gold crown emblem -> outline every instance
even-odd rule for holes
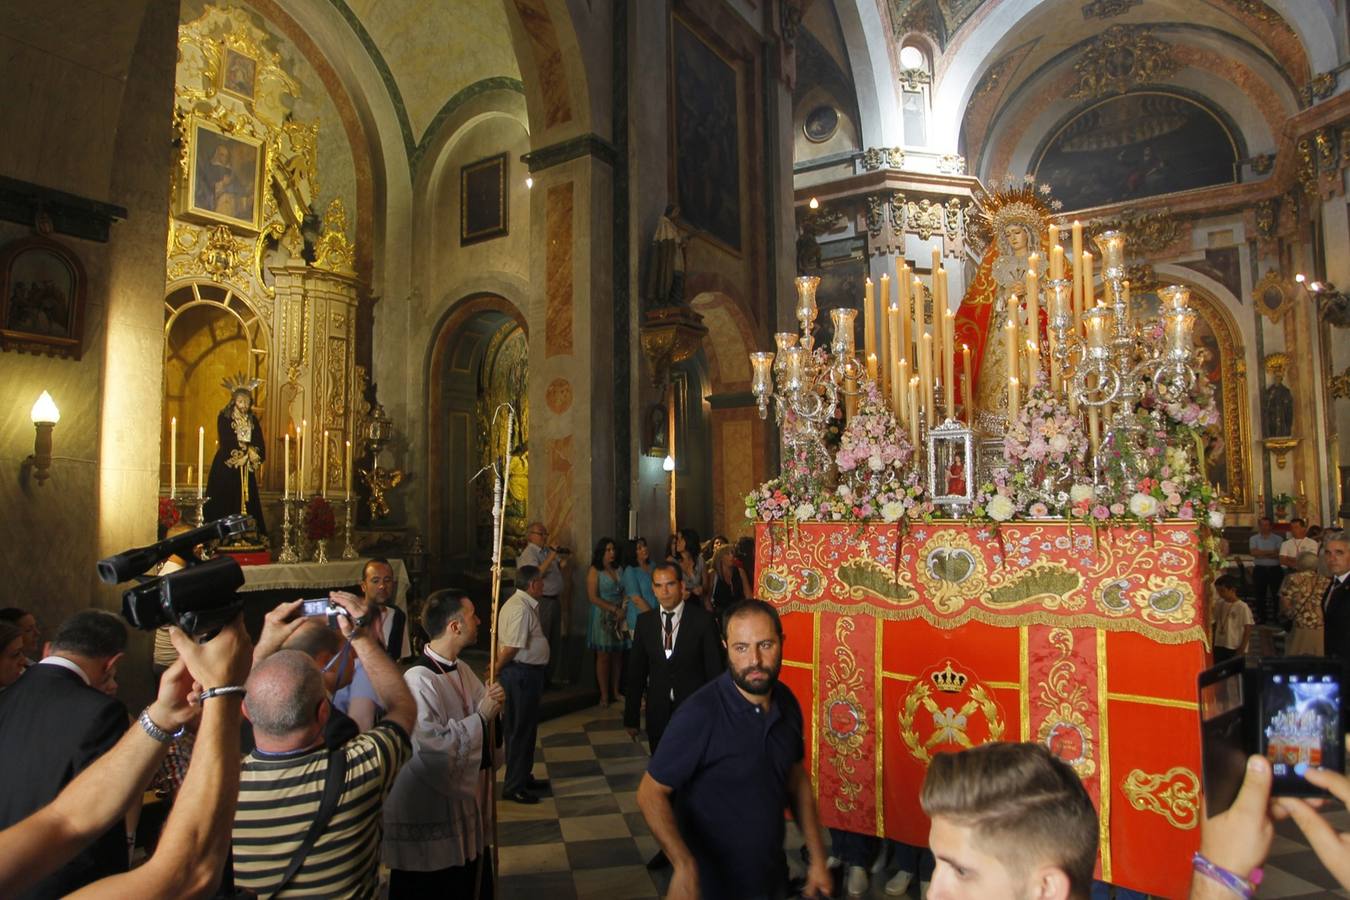
[[[967,675],[954,671],[950,659],[946,665],[945,669],[930,676],[931,681],[939,691],[950,693],[959,693],[964,687],[968,679]]]

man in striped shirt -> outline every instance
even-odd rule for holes
[[[329,596],[349,614],[337,617],[338,626],[363,664],[386,712],[380,724],[354,737],[332,753],[344,755],[346,772],[334,814],[292,877],[282,885],[283,878],[318,813],[332,756],[323,743],[323,728],[331,710],[319,668],[309,656],[294,650],[280,650],[256,665],[248,680],[243,711],[252,724],[257,747],[244,761],[233,838],[235,885],[254,890],[262,897],[374,898],[378,891],[382,805],[398,771],[411,755],[409,736],[416,718],[416,704],[398,669],[367,627],[371,619],[364,599],[336,591]]]

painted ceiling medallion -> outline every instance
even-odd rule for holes
[[[1084,19],[1091,19],[1096,18],[1105,19],[1121,15],[1127,12],[1132,8],[1141,5],[1144,0],[1092,0],[1082,7],[1082,12]]]
[[[1091,100],[1126,91],[1140,84],[1159,82],[1177,71],[1179,65],[1172,57],[1172,47],[1153,36],[1151,29],[1143,26],[1112,25],[1086,48],[1074,67],[1078,77],[1077,85],[1069,94],[1070,99]]]

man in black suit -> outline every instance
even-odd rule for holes
[[[629,656],[624,722],[630,736],[637,741],[640,708],[646,694],[646,727],[651,753],[655,752],[661,737],[676,707],[706,683],[721,674],[725,668],[716,621],[698,602],[686,602],[686,592],[680,570],[675,563],[659,562],[652,569],[652,588],[659,607],[639,615]],[[665,854],[659,850],[646,865],[652,870],[667,865]]]
[[[0,829],[20,821],[53,800],[76,775],[114,745],[130,725],[124,704],[102,691],[113,682],[127,642],[126,628],[117,617],[97,609],[78,612],[61,625],[47,649],[47,655],[0,696]],[[38,884],[25,898],[58,898],[105,876],[127,871],[128,861],[125,825],[119,822],[60,870]]]
[[[1327,655],[1337,657],[1350,665],[1350,532],[1335,532],[1325,539],[1324,558],[1332,580],[1324,600],[1325,651]]]
[[[725,669],[715,619],[696,603],[685,602],[683,582],[676,564],[663,562],[652,567],[652,585],[659,607],[638,616],[629,659],[624,721],[629,734],[636,740],[642,699],[646,695],[646,727],[650,748],[654,752],[675,708],[686,698]]]

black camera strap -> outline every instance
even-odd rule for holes
[[[329,754],[323,793],[317,813],[305,837],[292,858],[280,881],[271,891],[274,896],[280,894],[295,875],[313,848],[319,837],[326,829],[336,810],[344,787],[347,764],[344,748],[340,745]]]

